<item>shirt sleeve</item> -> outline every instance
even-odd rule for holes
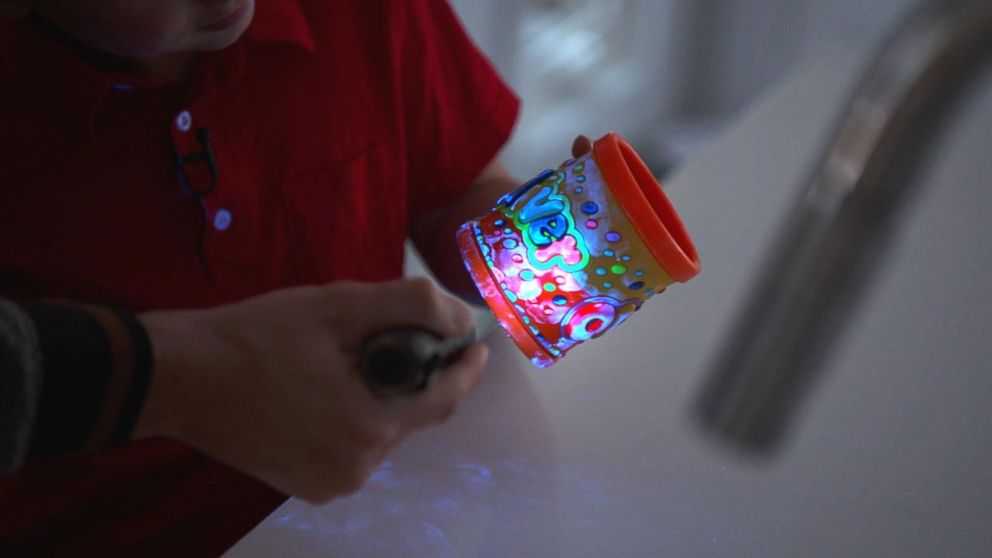
[[[56,455],[79,450],[94,451],[123,443],[129,438],[149,385],[152,363],[150,342],[144,329],[133,315],[112,308],[69,304],[17,304],[0,300],[0,362],[3,366],[0,381],[0,473],[7,473],[19,467],[28,457]]]
[[[406,140],[410,165],[410,212],[414,215],[434,209],[459,196],[497,154],[510,135],[518,114],[519,100],[468,36],[447,2],[443,0],[404,1],[400,3],[405,13],[405,35],[403,44],[402,95],[406,117]]]

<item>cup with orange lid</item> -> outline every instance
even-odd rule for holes
[[[539,367],[550,366],[576,345],[602,335],[621,324],[646,301],[675,282],[686,282],[700,271],[698,254],[678,214],[643,160],[623,138],[611,132],[594,142],[591,152],[543,172],[500,199],[490,213],[461,225],[456,238],[468,272],[501,326],[530,360]]]

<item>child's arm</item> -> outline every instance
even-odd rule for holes
[[[461,259],[455,240],[456,229],[463,223],[475,217],[488,213],[500,196],[516,187],[518,183],[508,172],[497,157],[488,164],[464,194],[436,210],[419,216],[411,223],[410,230],[411,237],[418,251],[435,275],[445,287],[460,297],[472,303],[481,304],[482,300],[470,278]]]
[[[446,421],[479,381],[488,355],[484,344],[474,342],[425,392],[383,400],[373,395],[357,370],[358,350],[368,336],[402,325],[420,327],[450,339],[464,337],[473,323],[468,307],[423,279],[406,279],[372,284],[342,281],[320,286],[283,289],[234,304],[203,310],[149,312],[139,316],[151,340],[154,368],[148,393],[133,433],[135,438],[163,435],[175,437],[287,494],[318,503],[356,490],[394,447],[415,430]]]
[[[482,300],[462,262],[455,239],[455,232],[460,225],[469,220],[489,212],[499,197],[518,186],[520,182],[512,177],[497,157],[487,165],[462,196],[431,212],[420,216],[410,225],[411,236],[417,249],[433,272],[445,287],[469,302],[481,304]],[[573,142],[572,151],[573,157],[580,157],[592,149],[591,141],[585,136],[579,135]]]
[[[354,490],[411,431],[446,421],[479,380],[488,354],[481,342],[472,345],[424,392],[394,398],[378,399],[369,390],[356,367],[359,347],[370,335],[399,326],[418,326],[448,338],[464,338],[472,324],[470,309],[423,278],[369,284],[343,281],[321,286],[284,289],[237,303],[204,310],[170,310],[126,316],[102,307],[61,304],[16,304],[0,300],[0,476],[14,471],[30,457],[106,449],[128,437],[172,436],[290,495],[319,503]]]

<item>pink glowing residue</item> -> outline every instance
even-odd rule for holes
[[[566,265],[575,265],[581,262],[583,254],[578,248],[576,240],[572,235],[567,235],[560,240],[555,242],[544,248],[539,248],[534,251],[534,259],[540,263],[546,263],[555,257],[560,255]]]

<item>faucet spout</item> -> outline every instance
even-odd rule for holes
[[[907,180],[920,153],[949,110],[950,99],[966,85],[992,51],[992,3],[987,0],[937,0],[923,3],[885,42],[857,86],[833,137],[778,237],[754,289],[719,352],[696,409],[704,425],[736,445],[752,451],[767,451],[778,447],[796,409],[869,277],[873,263],[882,254],[894,212],[908,195]]]

